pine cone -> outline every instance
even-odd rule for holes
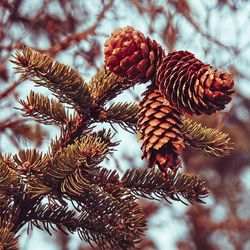
[[[161,64],[162,59],[164,56],[164,52],[161,46],[157,44],[154,40],[152,41],[148,36],[147,38],[140,32],[129,26],[123,28],[119,28],[114,31],[111,35],[111,37],[106,40],[105,44],[105,65],[107,69],[116,74],[122,77],[125,77],[136,82],[138,81],[143,83],[146,82],[155,76],[156,71],[157,67]]]
[[[170,104],[181,112],[187,113],[191,115],[194,114],[198,115],[215,113],[216,111],[224,109],[226,104],[231,101],[230,95],[234,92],[233,89],[234,82],[230,79],[230,75],[213,69],[210,65],[203,63],[199,60],[191,53],[187,51],[175,51],[168,54],[163,60],[161,65],[157,71],[155,83],[159,86],[160,91],[165,98],[169,100]]]
[[[180,118],[180,113],[171,107],[169,104],[160,93],[157,86],[152,85],[143,93],[144,99],[139,103],[138,122],[138,135],[143,144],[142,147],[143,154],[142,158],[146,158],[150,168],[157,164],[161,171],[165,172],[169,168],[175,171],[179,168],[180,163],[178,156],[184,148],[184,143],[181,130],[182,124]]]

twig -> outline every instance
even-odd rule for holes
[[[25,79],[26,78],[22,77],[21,78],[17,80],[10,86],[2,92],[0,94],[0,100],[4,99],[6,97],[13,92],[14,89],[22,83]]]
[[[104,5],[102,10],[98,16],[94,24],[83,32],[73,34],[62,41],[53,45],[48,51],[53,58],[57,53],[58,53],[68,48],[77,42],[81,41],[82,40],[86,40],[87,38],[90,34],[94,34],[96,29],[100,24],[100,22],[104,19],[106,11],[111,8],[113,4],[113,0],[111,0],[105,5]]]

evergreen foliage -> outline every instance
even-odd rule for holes
[[[146,227],[146,222],[143,212],[138,203],[140,197],[159,200],[171,200],[194,203],[203,203],[208,191],[204,181],[196,174],[175,172],[169,169],[164,172],[153,168],[129,169],[122,175],[116,170],[112,171],[102,166],[104,160],[110,156],[118,144],[113,137],[115,132],[108,130],[93,131],[93,125],[98,122],[106,122],[112,125],[116,123],[126,130],[136,132],[137,115],[138,107],[137,103],[119,102],[108,103],[123,91],[136,83],[132,81],[109,72],[103,66],[88,83],[73,69],[54,60],[49,56],[40,53],[29,48],[25,47],[13,58],[17,71],[37,84],[48,88],[56,98],[52,99],[31,91],[26,100],[20,100],[21,110],[24,116],[33,118],[40,123],[59,126],[61,130],[60,136],[52,140],[46,153],[41,153],[35,149],[21,150],[15,155],[0,155],[0,249],[17,249],[17,239],[19,230],[28,222],[30,230],[33,226],[52,234],[52,230],[60,230],[66,233],[78,233],[80,238],[92,244],[97,244],[100,249],[133,249],[142,238]],[[228,135],[213,129],[206,128],[186,117],[182,116],[182,132],[186,148],[192,147],[212,156],[223,156],[228,154],[231,148]]]

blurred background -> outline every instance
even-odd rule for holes
[[[90,0],[0,0],[0,150],[5,153],[15,153],[21,148],[37,147],[46,152],[49,140],[58,133],[58,128],[46,126],[41,126],[28,119],[21,116],[20,112],[12,107],[19,107],[18,100],[26,98],[30,90],[35,88],[32,82],[21,79],[19,75],[14,74],[13,64],[10,63],[11,56],[24,45],[49,54],[61,62],[69,65],[78,70],[88,81],[103,63],[103,43],[115,28],[130,25],[159,42],[167,51],[178,50],[187,50],[195,54],[197,58],[217,68],[230,71],[235,81],[235,93],[232,101],[224,112],[211,116],[195,118],[199,122],[229,133],[234,146],[230,156],[223,158],[210,158],[194,151],[184,152],[182,171],[199,173],[205,179],[210,190],[210,195],[205,205],[186,205],[175,202],[171,204],[146,200],[140,201],[148,218],[148,230],[145,238],[138,247],[139,249],[180,250],[245,250],[250,249],[250,130],[249,122],[250,110],[250,0],[212,0],[208,1],[186,0]],[[25,250],[38,249],[86,250],[91,248],[75,236],[66,236],[59,232],[53,232],[51,237],[45,232],[33,229],[27,236],[25,227],[21,232],[20,249]],[[122,141],[117,151],[109,161],[105,162],[105,167],[118,168],[121,173],[130,168],[147,166],[141,159],[141,152],[136,136],[116,127],[118,132],[115,138]],[[139,101],[145,86],[140,85],[116,97],[121,101]],[[51,95],[46,89],[36,87],[35,91]],[[102,128],[107,124],[100,124]]]

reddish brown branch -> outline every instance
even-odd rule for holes
[[[9,119],[5,120],[2,122],[0,122],[0,133],[4,131],[5,129],[10,128],[13,126],[16,126],[17,124],[21,124],[31,119],[25,118],[18,118],[20,119],[13,120]]]
[[[97,17],[95,23],[83,32],[73,34],[62,41],[53,45],[48,51],[49,52],[51,56],[55,56],[58,53],[69,48],[70,47],[75,44],[82,40],[86,40],[89,35],[94,34],[95,34],[96,28],[100,26],[101,21],[104,19],[105,15],[106,12],[111,8],[113,4],[113,0],[111,0],[105,5],[103,5],[103,9],[102,10]]]
[[[0,94],[0,100],[1,100],[7,97],[8,95],[13,93],[14,89],[22,83],[25,79],[26,78],[22,77],[21,78],[15,81],[15,82],[2,92]]]

